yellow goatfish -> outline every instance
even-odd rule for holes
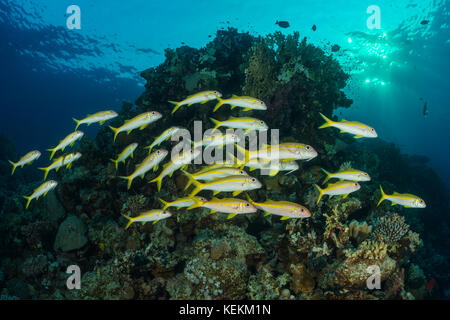
[[[174,201],[170,202],[164,200],[160,198],[159,197],[160,202],[164,205],[163,210],[167,209],[169,207],[176,207],[178,211],[180,208],[189,207],[195,204],[195,199],[201,202],[205,202],[208,200],[202,197],[197,196],[192,198],[188,197],[180,198]]]
[[[199,192],[203,190],[213,190],[215,195],[221,192],[233,192],[233,196],[237,196],[244,191],[252,190],[261,188],[262,184],[255,178],[250,176],[238,175],[226,176],[226,177],[217,179],[210,182],[205,183],[201,183],[193,178],[191,174],[183,170],[183,173],[188,177],[190,182],[194,184],[195,188],[190,195],[190,198],[194,196]]]
[[[323,182],[324,183],[333,178],[336,178],[341,180],[354,181],[370,181],[371,179],[369,175],[363,171],[350,168],[344,169],[339,171],[335,173],[331,173],[322,168],[321,169],[327,176]]]
[[[354,138],[361,138],[365,137],[370,138],[376,138],[377,136],[375,129],[365,124],[355,121],[351,121],[343,120],[339,122],[333,121],[328,118],[321,113],[322,118],[327,122],[318,128],[320,129],[330,127],[334,127],[340,129],[340,133],[349,133],[355,135]]]
[[[114,142],[116,139],[117,135],[121,132],[127,132],[127,134],[131,133],[131,131],[137,128],[141,128],[139,129],[142,130],[148,126],[149,124],[154,122],[160,119],[162,116],[159,112],[153,111],[149,111],[151,112],[146,112],[139,115],[129,120],[126,120],[124,124],[118,128],[113,128],[115,127],[110,126],[111,129],[114,133]]]
[[[144,148],[144,149],[148,149],[150,154],[153,147],[157,145],[158,146],[164,141],[170,138],[175,134],[182,128],[173,126],[168,129],[167,129],[158,137],[154,140],[152,144]]]
[[[220,178],[226,177],[232,175],[238,176],[236,175],[248,176],[248,175],[245,171],[238,168],[230,167],[218,167],[210,170],[197,172],[191,175],[195,180],[206,181],[211,181]],[[185,188],[185,191],[191,184],[191,182],[189,181]]]
[[[268,161],[264,159],[252,159],[244,165],[250,168],[250,172],[257,169],[261,170],[262,175],[265,170],[269,170],[268,171],[269,176],[274,176],[280,171],[290,171],[285,174],[291,173],[299,169],[299,166],[297,162],[293,160],[281,160],[277,159]]]
[[[214,134],[210,136],[205,137],[203,140],[199,141],[193,143],[193,147],[194,149],[200,146],[209,147],[222,147],[229,144],[233,144],[239,142],[240,138],[234,133],[229,133],[223,134],[219,133],[221,134]]]
[[[210,209],[210,213],[220,212],[225,213],[229,213],[227,219],[230,219],[234,217],[238,214],[253,213],[257,211],[256,207],[247,201],[241,199],[233,198],[226,198],[220,199],[216,198],[212,198],[212,200],[208,201],[200,201],[195,198],[195,204],[187,209],[197,208],[198,207],[202,207]]]
[[[176,156],[169,162],[164,165],[162,171],[159,176],[149,182],[157,182],[158,191],[160,191],[163,178],[168,175],[171,177],[175,171],[181,168],[186,168],[191,162],[193,160],[201,154],[201,152],[198,148],[194,150],[188,150],[181,153]]]
[[[395,192],[391,195],[389,195],[385,194],[380,184],[380,188],[381,194],[382,196],[377,205],[377,208],[381,203],[382,201],[387,200],[391,201],[393,206],[394,205],[398,204],[408,208],[425,208],[426,206],[425,201],[420,198],[417,196],[410,194],[402,194]]]
[[[75,142],[83,137],[84,133],[81,131],[76,131],[70,134],[61,141],[60,142],[55,148],[46,150],[51,152],[50,160],[52,159],[57,150],[65,151],[64,150],[68,145],[73,146]]]
[[[52,190],[56,187],[58,183],[57,182],[53,180],[48,180],[50,181],[45,182],[42,184],[36,189],[34,191],[30,196],[24,196],[25,199],[27,199],[26,209],[27,209],[31,201],[31,200],[36,199],[37,201],[41,195],[46,196],[48,192]]]
[[[133,218],[122,214],[128,221],[127,225],[126,225],[125,229],[128,229],[132,223],[137,222],[141,222],[144,224],[147,222],[153,221],[153,225],[154,224],[160,220],[168,218],[172,216],[172,215],[169,211],[165,210],[158,209],[154,209],[149,211],[141,213],[139,216]]]
[[[331,197],[335,195],[343,195],[343,198],[345,198],[351,193],[360,189],[360,186],[358,182],[350,181],[339,181],[337,182],[332,184],[328,184],[327,188],[322,189],[316,184],[313,185],[316,187],[319,192],[319,196],[317,200],[317,205],[319,202],[323,195],[328,195]]]
[[[225,127],[239,129],[243,129],[245,133],[252,130],[265,131],[269,129],[268,125],[263,121],[255,118],[247,117],[229,117],[229,119],[224,121],[219,121],[213,118],[209,118],[215,125],[213,131],[220,127]]]
[[[114,118],[118,116],[117,112],[110,110],[106,110],[108,111],[103,111],[92,114],[86,115],[88,116],[81,120],[78,120],[74,118],[72,119],[76,122],[76,126],[75,130],[77,130],[80,124],[87,124],[88,126],[93,123],[99,122],[101,126],[102,125],[107,121]]]
[[[127,189],[130,189],[133,179],[139,176],[143,178],[148,171],[152,169],[154,171],[158,170],[159,163],[168,155],[168,151],[163,149],[159,149],[146,157],[139,165],[137,165],[136,169],[131,175],[127,176],[121,176],[119,177],[128,181]]]
[[[262,203],[258,203],[253,201],[248,194],[246,194],[248,201],[252,204],[257,208],[265,212],[264,216],[272,214],[282,216],[281,220],[284,220],[292,218],[306,218],[311,216],[310,211],[305,207],[296,203],[291,202],[287,201],[276,201],[268,200]]]
[[[215,107],[213,110],[213,112],[217,111],[222,105],[226,104],[231,105],[231,109],[238,107],[244,108],[244,111],[257,110],[267,110],[267,108],[266,104],[262,101],[253,97],[243,96],[232,95],[232,97],[227,99],[222,99],[218,98],[219,102]]]
[[[133,153],[138,146],[138,143],[133,143],[129,145],[119,154],[117,159],[110,159],[115,165],[116,171],[118,168],[118,164],[121,162],[125,162],[128,157],[134,158],[133,157]]]
[[[193,104],[199,103],[203,104],[207,102],[212,100],[219,99],[222,95],[220,92],[216,91],[204,91],[193,95],[188,96],[187,98],[179,102],[174,101],[170,101],[168,102],[174,105],[176,105],[175,106],[171,113],[175,113],[181,106],[186,105],[190,106]]]
[[[54,170],[53,169],[57,171],[62,167],[66,166],[67,169],[71,168],[73,162],[81,158],[82,154],[78,152],[76,153],[71,153],[60,157],[55,160],[54,161],[50,166],[43,168],[39,168],[39,170],[43,170],[45,172],[44,177],[44,181],[45,181],[50,170]]]
[[[17,166],[21,167],[22,168],[27,164],[31,164],[33,161],[38,159],[41,155],[40,151],[34,150],[21,157],[20,160],[15,163],[11,161],[8,160],[11,165],[13,166],[11,175],[13,175]]]

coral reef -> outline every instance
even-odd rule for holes
[[[164,115],[158,125],[120,135],[114,144],[111,130],[102,126],[94,140],[83,139],[76,149],[84,155],[71,170],[61,170],[54,174],[60,183],[56,191],[25,208],[21,197],[35,188],[41,178],[25,168],[11,178],[7,159],[16,157],[13,145],[0,136],[0,271],[1,299],[337,299],[420,299],[443,296],[442,286],[449,285],[448,259],[443,248],[448,242],[429,230],[440,227],[440,234],[448,234],[448,220],[441,218],[449,204],[442,182],[430,168],[400,153],[397,147],[382,141],[360,142],[334,131],[316,130],[322,122],[319,112],[329,115],[339,107],[350,107],[352,101],[342,92],[349,77],[333,57],[300,37],[299,33],[284,35],[279,32],[259,38],[231,29],[218,31],[215,38],[203,48],[197,49],[186,46],[165,50],[165,61],[159,66],[145,70],[141,75],[146,81],[145,90],[134,105],[125,101],[111,125],[115,127],[143,111],[156,110]],[[149,145],[164,129],[174,125],[190,128],[195,120],[202,121],[205,130],[213,125],[208,119],[213,102],[179,109],[172,117],[168,100],[179,100],[198,91],[217,89],[227,98],[231,94],[255,96],[265,101],[269,110],[257,114],[272,128],[279,128],[282,141],[300,141],[314,146],[320,155],[315,160],[300,163],[301,169],[286,175],[279,173],[275,177],[260,176],[256,170],[252,172],[265,186],[248,194],[256,201],[287,200],[304,204],[311,212],[311,218],[281,221],[278,216],[257,214],[239,215],[229,220],[221,213],[211,214],[201,207],[193,210],[169,208],[174,217],[152,224],[134,224],[125,231],[126,219],[121,215],[134,216],[149,208],[162,208],[158,198],[174,200],[185,195],[186,178],[177,170],[171,178],[166,177],[159,192],[149,181],[158,173],[149,172],[145,177],[135,179],[129,191],[120,176],[128,176],[148,152],[137,148],[134,157],[116,170],[109,159],[133,141],[142,146]],[[347,198],[337,197],[323,199],[316,205],[317,193],[313,186],[323,181],[322,168],[346,168],[350,166],[369,172],[372,180]],[[395,190],[409,190],[427,199],[427,208],[418,214],[399,207],[376,206],[379,196],[379,183]],[[66,267],[75,264],[82,270],[81,290],[69,290],[63,286],[67,278]],[[380,268],[381,290],[371,290],[365,285],[372,265]],[[441,285],[428,290],[425,283],[432,277]],[[229,107],[217,111],[217,118],[229,117]],[[168,141],[161,145],[169,151],[173,143]],[[200,168],[193,163],[188,170]]]

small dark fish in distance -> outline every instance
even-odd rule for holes
[[[336,52],[340,50],[340,46],[336,44],[334,44],[331,49],[332,52]]]
[[[427,102],[425,102],[423,110],[423,114],[425,118],[428,114]]]
[[[317,28],[315,24],[312,26],[312,30],[315,31],[316,31]]]
[[[288,21],[279,21],[277,20],[275,24],[276,24],[283,28],[288,28],[290,25]]]
[[[422,25],[425,25],[429,23],[429,20],[423,20],[419,23]]]

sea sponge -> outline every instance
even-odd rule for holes
[[[352,220],[348,227],[349,229],[349,236],[354,239],[357,243],[358,244],[365,240],[368,237],[372,230],[372,226],[367,224],[367,222],[361,222],[361,223],[355,220]]]

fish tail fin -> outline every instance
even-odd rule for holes
[[[242,153],[244,154],[244,159],[241,164],[240,167],[241,171],[249,161],[250,159],[250,152],[243,147],[238,144],[235,144],[237,149],[238,150]],[[238,157],[237,160],[238,161],[240,161]]]
[[[214,112],[216,111],[223,105],[224,99],[222,99],[218,97],[217,98],[218,102],[219,101],[214,108],[213,111]]]
[[[324,181],[323,182],[324,185],[331,177],[331,173],[322,168],[320,169],[327,175]]]
[[[127,188],[127,190],[129,190],[131,186],[132,182],[133,181],[132,176],[119,176],[119,178],[123,179],[128,181]]]
[[[47,177],[50,170],[50,167],[41,167],[43,168],[38,168],[38,169],[43,171],[45,172],[44,175],[44,181],[45,181]]]
[[[172,101],[167,101],[170,103],[176,106],[174,108],[171,113],[172,114],[173,114],[179,109],[181,105],[180,106],[180,102]]]
[[[134,219],[126,215],[122,214],[122,216],[126,218],[128,221],[127,225],[126,225],[125,229],[128,229],[130,226],[134,221]]]
[[[181,171],[187,176],[189,180],[188,183],[194,184],[195,188],[189,196],[190,197],[194,197],[199,191],[200,193],[201,188],[203,185],[203,184],[196,180],[195,180],[193,176],[184,170]]]
[[[381,202],[385,200],[387,196],[382,188],[382,187],[380,184],[381,197],[377,205],[377,208],[381,203]]]
[[[316,203],[317,204],[319,203],[323,195],[324,190],[320,188],[317,184],[314,184],[314,185],[319,192],[319,196]]]
[[[119,132],[118,128],[115,128],[111,126],[108,127],[114,132],[114,141],[113,139],[114,143]]]
[[[210,117],[210,119],[214,124],[215,125],[211,133],[215,131],[220,126],[221,122],[215,119]]]
[[[115,167],[117,171],[118,169],[118,160],[112,159],[109,160],[115,164]]]
[[[17,163],[11,162],[13,161],[8,160],[9,163],[13,166],[11,175],[13,175],[17,166]]]
[[[163,210],[167,209],[170,205],[170,203],[160,198],[157,199],[164,205]]]
[[[189,210],[197,208],[201,206],[202,204],[203,206],[203,202],[194,197],[191,197],[191,200],[194,201],[194,204],[193,204],[186,209]]]
[[[326,122],[318,128],[321,129],[322,129],[330,126],[335,123],[334,122],[321,113],[319,111],[319,113]]]
[[[250,197],[248,194],[249,193],[245,193],[247,199],[251,204],[255,204],[255,203]]]
[[[150,183],[156,182],[157,184],[158,193],[161,189],[162,183],[161,173],[159,176],[150,181]]]
[[[77,130],[80,124],[81,120],[78,120],[74,118],[72,118],[75,122],[76,123],[75,132]]]
[[[50,158],[49,159],[51,160],[56,152],[56,147],[52,149],[47,149],[47,151],[51,152]]]
[[[27,209],[28,208],[30,203],[32,199],[31,196],[23,196],[24,199],[27,199],[26,208]]]

